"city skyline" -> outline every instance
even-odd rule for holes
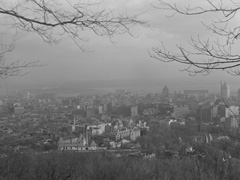
[[[162,83],[156,80],[156,81],[147,82],[144,83],[140,81],[123,80],[115,81],[117,80],[111,81],[80,81],[55,84],[44,84],[30,85],[18,86],[10,85],[5,79],[5,83],[0,83],[0,91],[1,91],[0,95],[5,95],[14,93],[19,92],[31,91],[42,92],[50,92],[60,94],[66,96],[74,96],[86,91],[104,93],[113,92],[119,89],[124,89],[131,92],[135,93],[146,94],[148,93],[161,94],[162,90],[166,85],[169,90],[169,93],[174,94],[174,92],[180,93],[184,93],[185,90],[207,90],[211,94],[220,94],[224,92],[221,88],[221,83],[226,83],[228,87],[228,91],[229,95],[235,96],[240,88],[237,84],[231,84],[226,81],[220,82],[222,81],[209,84],[191,83],[193,84],[187,83],[183,84],[170,82],[166,82]]]

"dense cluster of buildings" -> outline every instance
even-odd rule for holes
[[[178,92],[170,93],[169,89],[166,85],[160,93],[152,94],[139,94],[120,89],[115,92],[100,94],[81,94],[77,96],[67,97],[60,97],[51,92],[47,92],[35,94],[30,92],[24,92],[20,94],[6,98],[2,98],[0,102],[0,143],[4,144],[4,148],[9,148],[24,147],[32,149],[43,149],[54,148],[60,150],[74,150],[81,151],[111,149],[124,148],[140,148],[137,140],[140,137],[146,135],[152,122],[158,122],[163,125],[165,121],[166,128],[170,127],[170,121],[173,128],[177,123],[183,127],[189,124],[203,125],[212,125],[232,130],[239,130],[239,118],[240,90],[236,97],[230,95],[230,88],[226,82],[221,84],[219,94],[211,94],[206,90],[186,90],[182,93]],[[7,141],[10,137],[11,141]]]

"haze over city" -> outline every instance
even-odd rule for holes
[[[214,88],[219,87],[220,81],[227,81],[232,87],[233,92],[239,88],[234,86],[238,81],[238,77],[229,76],[226,72],[216,71],[207,76],[198,75],[191,78],[187,72],[179,72],[186,67],[178,63],[163,63],[149,56],[152,47],[159,47],[163,42],[168,49],[175,50],[175,44],[187,44],[191,37],[196,37],[199,35],[203,38],[212,34],[204,29],[201,22],[209,23],[206,15],[201,16],[201,20],[194,17],[176,16],[171,18],[167,16],[170,12],[153,8],[153,5],[158,5],[157,1],[151,1],[137,0],[127,1],[123,0],[115,1],[106,0],[99,7],[107,9],[114,9],[114,12],[122,12],[130,15],[139,14],[139,19],[146,21],[150,27],[137,26],[131,29],[132,37],[128,34],[115,35],[112,39],[105,37],[100,37],[89,31],[82,32],[82,36],[88,41],[79,43],[86,52],[82,51],[71,39],[66,36],[57,44],[50,44],[43,42],[39,36],[33,33],[29,33],[19,32],[19,38],[16,42],[14,51],[9,54],[5,57],[5,62],[13,60],[32,61],[39,60],[39,64],[45,65],[41,67],[29,68],[23,71],[29,74],[19,77],[11,77],[7,79],[8,86],[16,88],[17,86],[22,87],[64,86],[67,84],[75,85],[84,83],[86,85],[88,80],[91,87],[102,88],[101,82],[109,88],[114,87],[119,83],[118,87],[129,87],[133,86],[154,91],[167,84],[177,90],[181,90],[188,85],[197,88],[201,86],[205,88],[209,85],[209,91],[215,91]],[[3,33],[2,41],[8,41],[7,37]],[[1,88],[5,86],[2,80],[0,83]],[[185,3],[180,1],[180,5]],[[94,82],[96,82],[96,86],[93,86]],[[3,28],[2,31],[7,30]]]

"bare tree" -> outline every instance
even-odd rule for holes
[[[133,35],[130,31],[131,27],[135,25],[146,25],[145,22],[137,20],[137,16],[129,16],[126,14],[116,14],[111,10],[101,9],[101,1],[98,2],[89,0],[72,1],[66,0],[17,0],[19,1],[11,0],[0,0],[0,16],[2,25],[9,25],[17,31],[21,30],[27,32],[35,33],[41,37],[45,42],[52,43],[56,43],[60,41],[64,35],[66,35],[71,38],[76,45],[83,50],[82,45],[79,43],[87,40],[84,36],[84,31],[89,31],[99,36],[106,36],[110,38],[116,34],[129,33],[127,34]],[[19,61],[15,61],[11,63],[0,66],[0,75],[19,75],[19,69],[36,65],[35,62],[27,63],[23,63]],[[0,60],[2,60],[3,56],[12,51],[14,46],[11,44],[7,47],[3,48],[0,54]]]
[[[26,71],[25,73],[21,71],[24,67],[25,69],[27,68],[39,66],[41,65],[37,63],[39,62],[37,61],[33,61],[27,62],[19,60],[7,61],[7,62],[5,61],[6,57],[6,55],[10,53],[14,50],[15,46],[14,47],[15,42],[14,38],[9,44],[7,43],[1,42],[0,47],[0,76],[1,78],[5,78],[11,76],[21,76],[26,74]]]
[[[207,75],[213,70],[222,70],[227,72],[233,75],[240,75],[240,69],[239,71],[240,61],[240,53],[233,50],[240,36],[240,26],[235,22],[238,22],[238,14],[240,10],[240,3],[236,1],[232,0],[206,0],[201,2],[205,2],[205,4],[194,6],[189,5],[185,7],[182,7],[178,4],[163,0],[159,0],[161,6],[153,6],[156,8],[167,10],[171,12],[170,17],[172,17],[178,14],[182,15],[191,16],[201,16],[205,14],[209,14],[209,18],[215,15],[217,16],[217,20],[213,19],[210,24],[202,23],[216,38],[212,39],[210,38],[205,40],[199,37],[195,38],[191,38],[190,43],[190,48],[187,48],[181,45],[177,45],[178,52],[172,52],[167,49],[163,43],[161,47],[154,47],[150,53],[150,57],[160,60],[164,62],[176,62],[187,65],[182,71],[187,71],[190,75],[194,75],[199,73]]]
[[[3,5],[1,5],[0,10],[0,14],[5,15],[13,20],[14,23],[12,24],[15,28],[20,29],[24,31],[38,33],[44,41],[49,42],[58,42],[63,35],[67,35],[76,42],[76,40],[85,40],[82,34],[83,31],[91,31],[97,35],[102,36],[106,36],[110,37],[116,34],[127,33],[131,34],[130,29],[133,25],[139,24],[144,25],[145,23],[141,21],[137,20],[137,16],[119,15],[114,14],[112,10],[108,11],[100,8],[101,2],[96,3],[89,1],[83,0],[73,3],[67,0],[19,0],[14,3],[10,3],[6,1],[2,0]]]

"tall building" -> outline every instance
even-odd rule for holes
[[[221,81],[221,95],[223,99],[229,99],[230,97],[230,88],[229,86],[225,81],[223,85]]]
[[[168,98],[170,98],[169,93],[169,88],[165,85],[162,91],[161,98],[161,102],[165,103],[169,103],[170,99]]]
[[[103,106],[99,106],[99,114],[103,114]]]
[[[165,97],[169,97],[169,88],[165,85],[162,91],[162,95],[167,96]]]
[[[138,107],[136,106],[132,106],[131,109],[131,117],[139,116],[138,115]]]
[[[87,111],[86,115],[87,113],[87,118],[91,118],[94,114],[94,111],[92,107],[87,107]]]

